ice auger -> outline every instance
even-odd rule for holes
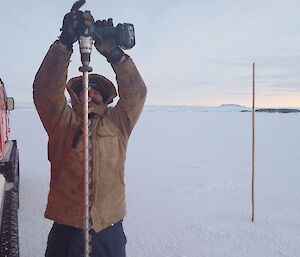
[[[135,44],[135,37],[133,24],[126,23],[117,25],[116,27],[96,27],[94,23],[82,29],[79,39],[79,47],[81,55],[82,66],[78,70],[83,73],[82,77],[82,81],[84,96],[84,102],[83,106],[84,110],[84,124],[83,129],[84,145],[84,257],[89,257],[91,252],[90,237],[91,224],[90,213],[91,206],[90,195],[92,169],[91,162],[91,149],[92,145],[91,138],[91,127],[90,129],[91,122],[88,118],[88,114],[92,111],[89,107],[88,87],[89,75],[93,68],[89,66],[90,62],[93,42],[96,34],[102,38],[113,37],[115,38],[118,46],[125,50],[132,48]],[[86,0],[79,0],[72,7],[71,11],[75,11],[80,9],[85,4]]]

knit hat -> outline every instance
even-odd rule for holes
[[[107,105],[113,102],[113,98],[117,96],[117,92],[112,82],[103,76],[98,74],[89,74],[89,86],[94,89],[97,90],[102,93],[101,94],[105,105],[106,104]],[[78,77],[71,78],[67,83],[66,87],[71,97],[73,103],[72,95],[73,97],[74,95],[77,99],[78,100],[80,93],[82,90],[82,76],[78,76]]]

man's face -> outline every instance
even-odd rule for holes
[[[102,94],[98,91],[92,88],[91,87],[88,91],[88,95],[90,100],[89,99],[89,103],[90,103],[99,104],[97,105],[103,104],[103,99]],[[80,102],[83,103],[84,103],[84,92],[83,89],[80,93],[79,98]]]

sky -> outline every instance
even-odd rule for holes
[[[255,61],[256,71],[256,105],[263,107],[300,107],[300,26],[299,17],[300,1],[296,0],[213,0],[207,1],[199,0],[147,1],[143,0],[111,1],[88,0],[81,10],[90,10],[95,19],[105,19],[113,17],[115,24],[127,22],[135,24],[136,46],[127,52],[135,62],[148,88],[147,105],[206,105],[237,104],[252,106],[252,65]],[[8,96],[14,96],[16,102],[32,101],[32,84],[36,73],[49,47],[59,37],[63,17],[70,9],[74,2],[70,0],[32,0],[22,1],[12,0],[2,2],[0,20],[2,26],[0,76],[5,83]],[[115,74],[104,58],[93,48],[91,65],[96,73],[104,75],[115,83]],[[69,71],[69,78],[80,75],[78,68],[81,64],[77,42],[75,43]]]

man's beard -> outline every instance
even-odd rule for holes
[[[90,113],[94,113],[99,114],[101,115],[107,107],[106,105],[102,103],[100,104],[95,104],[94,102],[90,102],[89,105],[89,107]]]

